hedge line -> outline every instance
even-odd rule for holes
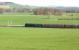
[[[79,28],[79,24],[35,24],[27,23],[26,22],[25,27],[34,27],[47,28]]]

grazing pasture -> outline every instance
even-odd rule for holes
[[[44,24],[42,23],[47,24],[78,24],[79,22],[79,20],[78,19],[76,20],[77,19],[73,20],[72,19],[72,18],[79,18],[78,16],[48,16],[50,15],[46,16],[41,16],[43,15],[39,16],[40,15],[36,16],[38,15],[34,15],[20,14],[1,14],[0,17],[0,25],[9,25],[7,24],[12,25],[24,25],[26,23],[34,23],[41,24],[39,23]],[[68,19],[66,18],[70,19],[71,17],[71,19],[72,20],[58,20],[61,19],[66,19],[64,18]]]
[[[79,29],[75,29],[73,28],[74,29],[68,28],[31,28],[25,27],[27,28],[23,27],[0,27],[0,50],[79,50]],[[60,18],[79,18],[78,16],[37,16],[33,15],[21,14],[1,14],[0,17],[0,25],[24,25],[26,23],[38,23],[53,24],[79,24],[79,20],[57,20]]]
[[[76,50],[74,49],[79,50],[79,29],[58,29],[56,28],[57,29],[53,28],[55,29],[51,28],[47,29],[49,28],[13,28],[9,27],[11,28],[0,28],[0,50]]]

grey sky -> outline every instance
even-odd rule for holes
[[[9,2],[13,2],[25,5],[29,5],[40,6],[75,6],[79,7],[79,0],[0,0],[0,2],[7,2],[5,1]]]

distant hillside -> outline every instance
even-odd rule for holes
[[[71,13],[75,12],[79,13],[79,7],[54,7],[56,8],[66,12],[73,12]]]
[[[30,11],[40,6],[35,6],[23,5],[12,2],[0,2],[1,7],[3,5],[4,6],[8,6],[12,8],[14,8],[18,10],[19,8],[19,10],[24,9],[25,9],[29,10],[30,8]],[[64,6],[60,7],[62,6],[54,7],[52,5],[52,9],[53,8],[59,9],[65,12],[75,12],[79,13],[79,7],[62,7]]]
[[[16,13],[20,12],[23,13],[27,12],[31,12],[32,7],[31,9],[31,7],[27,5],[23,5],[12,2],[0,2],[0,6],[2,6],[0,8],[4,7],[2,8],[9,7],[11,8],[7,10],[4,10],[4,13],[6,12],[7,13],[8,12],[9,13],[13,12],[11,13]],[[3,11],[1,11],[2,12],[3,14]]]
[[[0,5],[11,6],[15,6],[13,7],[20,6],[22,5],[11,2],[0,2]]]

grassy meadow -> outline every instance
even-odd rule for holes
[[[79,29],[71,28],[30,28],[26,27],[28,28],[22,27],[13,27],[15,28],[9,27],[0,27],[0,50],[79,50]],[[26,23],[41,23],[56,24],[79,24],[79,20],[57,20],[60,18],[79,18],[78,16],[65,16],[67,15],[61,16],[38,16],[34,15],[18,14],[0,14],[0,25],[24,25]]]
[[[9,25],[7,24],[14,25],[24,25],[26,23],[40,23],[53,24],[78,24],[79,22],[79,20],[57,20],[59,19],[72,18],[78,18],[79,19],[78,15],[72,16],[67,15],[66,17],[66,15],[62,16],[42,16],[44,15],[38,16],[40,15],[36,16],[38,15],[34,15],[20,14],[0,14],[0,25]]]

